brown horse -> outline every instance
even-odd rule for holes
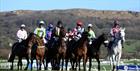
[[[66,53],[66,47],[67,49],[66,43],[66,39],[65,38],[66,32],[64,28],[62,27],[60,31],[60,35],[58,41],[58,46],[56,48],[57,51],[56,56],[56,63],[57,65],[60,66],[60,63],[62,59],[62,64],[61,67],[63,68],[61,68],[63,71],[64,61]],[[60,68],[58,66],[58,69]]]
[[[31,71],[32,69],[33,59],[36,58],[37,66],[37,71],[38,69],[41,70],[41,66],[43,62],[44,68],[45,68],[44,60],[45,52],[45,45],[43,39],[34,34],[33,34],[30,40],[29,39],[28,47],[29,45],[29,49],[33,49],[35,48],[36,49],[35,52],[32,50],[31,53]]]
[[[79,71],[80,69],[80,62],[83,57],[83,63],[84,71],[86,71],[86,67],[87,57],[87,50],[88,38],[88,34],[89,36],[88,32],[83,32],[82,35],[82,37],[78,40],[76,45],[74,46],[76,46],[74,50],[74,52],[76,63],[76,68],[78,64],[79,66]],[[74,68],[75,60],[72,66],[73,70]]]

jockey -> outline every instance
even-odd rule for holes
[[[88,24],[88,30],[89,36],[88,37],[90,46],[92,43],[92,42],[96,37],[94,31],[92,29],[92,24]]]
[[[62,25],[62,21],[58,21],[57,24],[57,25],[52,31],[51,39],[50,44],[51,42],[51,46],[48,47],[52,47],[55,43],[56,44],[58,40],[60,35],[60,31],[63,26]]]
[[[46,37],[45,38],[47,41],[48,42],[51,38],[53,28],[53,24],[51,22],[46,29]]]
[[[53,37],[59,37],[60,35],[60,30],[63,26],[62,25],[62,21],[58,21],[57,24],[57,25],[53,30],[53,35],[52,33]]]
[[[75,24],[77,24],[76,28],[73,29],[73,34],[75,39],[78,40],[81,38],[81,34],[84,32],[84,28],[82,28],[83,23],[81,21],[77,21],[77,23]]]
[[[71,38],[70,39],[70,40],[74,38],[73,35],[74,35],[71,29],[69,28],[68,27],[68,32],[66,34],[67,39]]]
[[[17,33],[18,41],[21,42],[21,41],[26,39],[27,37],[27,33],[25,29],[24,30],[25,26],[23,23],[20,27],[20,28]]]
[[[113,39],[115,39],[117,35],[120,31],[120,24],[119,26],[118,21],[115,20],[114,22],[114,26],[112,27],[110,33],[112,38],[111,42],[112,40],[112,42],[116,40]],[[124,47],[123,44],[123,40],[122,43],[122,47]]]
[[[115,39],[116,35],[116,34],[120,32],[120,24],[119,26],[118,21],[115,20],[114,22],[114,26],[112,27],[110,33],[113,41]]]
[[[40,21],[39,24],[39,26],[35,29],[34,33],[41,38],[43,38],[44,43],[46,43],[45,37],[46,35],[46,31],[44,27],[42,26],[46,23],[44,21]]]

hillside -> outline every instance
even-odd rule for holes
[[[64,26],[67,28],[73,28],[75,25],[76,20],[80,20],[79,19],[84,22],[84,26],[87,26],[88,23],[92,23],[94,25],[93,29],[94,29],[97,36],[101,34],[103,32],[109,32],[109,30],[113,24],[113,21],[117,18],[118,18],[120,25],[126,28],[126,39],[135,40],[140,40],[140,20],[140,12],[124,11],[100,11],[96,10],[82,9],[68,9],[66,10],[57,10],[39,11],[23,10],[19,10],[7,12],[0,12],[0,37],[0,48],[7,48],[9,47],[9,43],[14,43],[16,40],[16,33],[18,29],[21,24],[25,24],[27,27],[28,32],[33,32],[33,31],[37,25],[37,23],[39,20],[43,20],[46,22],[46,26],[49,22],[53,22],[55,25],[58,20],[62,20],[64,22]]]

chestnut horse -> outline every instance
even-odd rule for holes
[[[45,45],[43,39],[37,36],[36,34],[32,33],[32,37],[30,39],[28,44],[29,48],[30,49],[37,49],[34,51],[32,50],[31,53],[31,71],[32,69],[33,59],[36,58],[37,66],[37,70],[41,70],[41,66],[43,62],[44,68],[45,68],[44,60],[45,52],[46,48],[45,50]]]
[[[75,60],[73,62],[72,69],[74,69],[74,65],[76,61],[76,68],[78,64],[79,66],[79,71],[80,69],[80,62],[83,57],[83,63],[84,71],[86,71],[86,67],[87,57],[87,51],[88,37],[89,36],[88,32],[83,32],[82,35],[82,37],[78,40],[76,46],[75,44],[74,53],[73,51],[75,58]],[[78,63],[77,64],[77,62],[78,62]]]

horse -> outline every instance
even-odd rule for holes
[[[67,38],[67,47],[65,61],[66,59],[65,63],[66,61],[66,71],[67,69],[67,68],[69,60],[70,60],[71,65],[72,67],[73,63],[72,61],[74,60],[73,50],[75,47],[73,46],[75,46],[77,42],[76,41],[73,37],[74,36],[70,36],[68,37]]]
[[[57,60],[60,66],[60,61],[62,60],[61,70],[62,69],[63,71],[64,61],[66,55],[66,51],[67,49],[65,37],[60,37],[58,41],[59,43],[57,51],[58,49],[58,53],[56,57],[57,57]]]
[[[88,37],[89,36],[88,31],[87,33],[86,31],[82,33],[82,37],[77,41],[76,45],[75,45],[73,50],[74,58],[72,66],[73,71],[75,69],[74,66],[76,62],[76,68],[78,64],[79,66],[79,71],[80,69],[80,62],[83,57],[83,63],[84,71],[86,71],[86,67],[87,57],[87,51]]]
[[[61,67],[59,67],[60,65],[61,59],[62,61],[61,69],[63,70],[64,62],[64,58],[65,60],[67,46],[66,45],[66,39],[65,35],[66,37],[66,32],[64,27],[61,27],[60,32],[60,33],[57,43],[58,41],[58,45],[56,45],[56,52],[57,50],[56,55],[56,64],[58,69]]]
[[[18,65],[18,71],[20,67],[20,70],[22,70],[22,58],[25,57],[27,61],[27,66],[26,64],[25,70],[27,70],[29,63],[28,49],[28,44],[30,37],[31,39],[32,34],[29,34],[29,35],[26,40],[23,40],[23,41],[19,43],[19,42],[14,43],[12,47],[12,49],[10,55],[8,59],[8,62],[11,62],[12,64],[10,69],[13,70],[13,63],[16,55],[17,57],[18,55],[18,62],[17,67]]]
[[[32,37],[30,39],[28,44],[28,48],[31,49],[36,49],[34,51],[32,50],[31,53],[31,71],[32,69],[33,60],[36,58],[37,68],[37,70],[41,70],[41,66],[43,62],[44,68],[45,68],[44,60],[45,52],[46,49],[45,46],[43,39],[44,38],[41,38],[35,34],[33,33],[32,32]]]
[[[119,66],[120,58],[121,60],[122,50],[122,43],[125,42],[125,28],[120,28],[120,32],[116,34],[116,36],[113,41],[113,43],[111,40],[108,46],[108,56],[110,60],[110,63],[112,71],[114,71],[117,65],[118,66]]]
[[[62,69],[63,71],[64,62],[66,51],[67,46],[66,45],[66,39],[65,38],[66,32],[64,27],[61,27],[60,32],[59,30],[60,35],[56,37],[55,34],[55,30],[53,30],[52,36],[50,41],[49,41],[47,45],[48,49],[48,54],[46,56],[46,65],[48,65],[49,62],[51,62],[52,68],[52,70],[59,70],[60,69],[59,65],[60,67],[60,62],[62,59]],[[46,70],[47,68],[48,66],[46,66]]]
[[[97,60],[98,64],[98,71],[100,71],[100,59],[99,61],[100,55],[100,48],[101,44],[104,44],[106,48],[108,44],[108,38],[107,34],[103,34],[105,33],[102,34],[97,38],[93,40],[91,45],[88,46],[88,55],[87,53],[89,60],[89,71],[91,71],[92,62],[92,58],[95,58]]]

